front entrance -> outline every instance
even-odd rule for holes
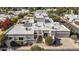
[[[44,33],[44,37],[47,37],[48,35],[48,33]]]
[[[41,43],[42,41],[42,36],[40,34],[37,39],[37,43]]]

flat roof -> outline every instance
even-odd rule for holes
[[[59,22],[55,22],[55,24],[53,23],[48,23],[38,22],[34,24],[34,30],[43,30],[56,31],[71,31],[63,25],[60,25]],[[52,28],[53,27],[55,28]]]
[[[36,18],[44,18],[44,16],[40,14],[35,15]]]
[[[34,30],[51,30],[53,28],[51,28],[53,24],[49,23],[46,24],[42,22],[38,22],[34,24]]]
[[[68,28],[63,25],[60,25],[57,21],[57,25],[55,22],[53,31],[70,31]]]
[[[34,34],[34,31],[32,27],[31,30],[27,30],[25,29],[27,28],[22,25],[16,24],[18,25],[15,25],[13,29],[12,29],[6,34],[8,35],[13,34],[11,35],[20,34],[26,34],[24,35],[30,34]]]
[[[34,24],[34,29],[37,30],[43,30],[44,29],[43,24],[43,22],[38,22]]]
[[[30,23],[34,23],[34,18],[32,17],[28,19],[26,18],[22,19],[21,23],[22,22],[27,22],[28,21]]]
[[[44,12],[43,13],[42,12],[43,16],[48,16],[48,14]]]
[[[59,30],[62,31],[70,31],[68,28],[63,25],[60,25],[60,26]]]

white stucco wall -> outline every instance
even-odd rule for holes
[[[43,18],[36,18],[34,19],[38,22],[45,22],[45,19]]]
[[[62,37],[69,37],[70,33],[69,31],[58,31],[56,32],[51,32],[51,35],[55,35],[56,33],[56,36],[61,38]]]
[[[28,40],[32,41],[30,40],[35,41],[34,39],[34,35],[8,35],[8,40],[14,40],[16,37],[16,40],[19,40],[19,37],[23,37],[23,41],[28,41]],[[9,37],[12,37],[12,39],[9,39]]]

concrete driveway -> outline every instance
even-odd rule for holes
[[[43,43],[37,44],[35,45],[38,45],[43,48],[49,50],[79,50],[79,45],[75,43],[75,41],[73,39],[69,38],[61,38],[61,41],[62,45],[58,46],[47,46],[47,45]]]
[[[70,38],[61,38],[61,42],[64,44],[60,47],[66,49],[73,49],[77,48],[77,45],[76,45],[74,40]]]

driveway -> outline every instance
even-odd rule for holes
[[[58,46],[47,46],[47,45],[43,43],[39,44],[35,44],[38,45],[43,48],[49,50],[79,50],[79,45],[75,43],[75,41],[73,39],[69,38],[61,38],[61,41],[62,45]]]
[[[62,48],[67,49],[75,49],[76,47],[75,41],[73,39],[69,38],[61,38],[61,42],[64,44],[60,47]]]

